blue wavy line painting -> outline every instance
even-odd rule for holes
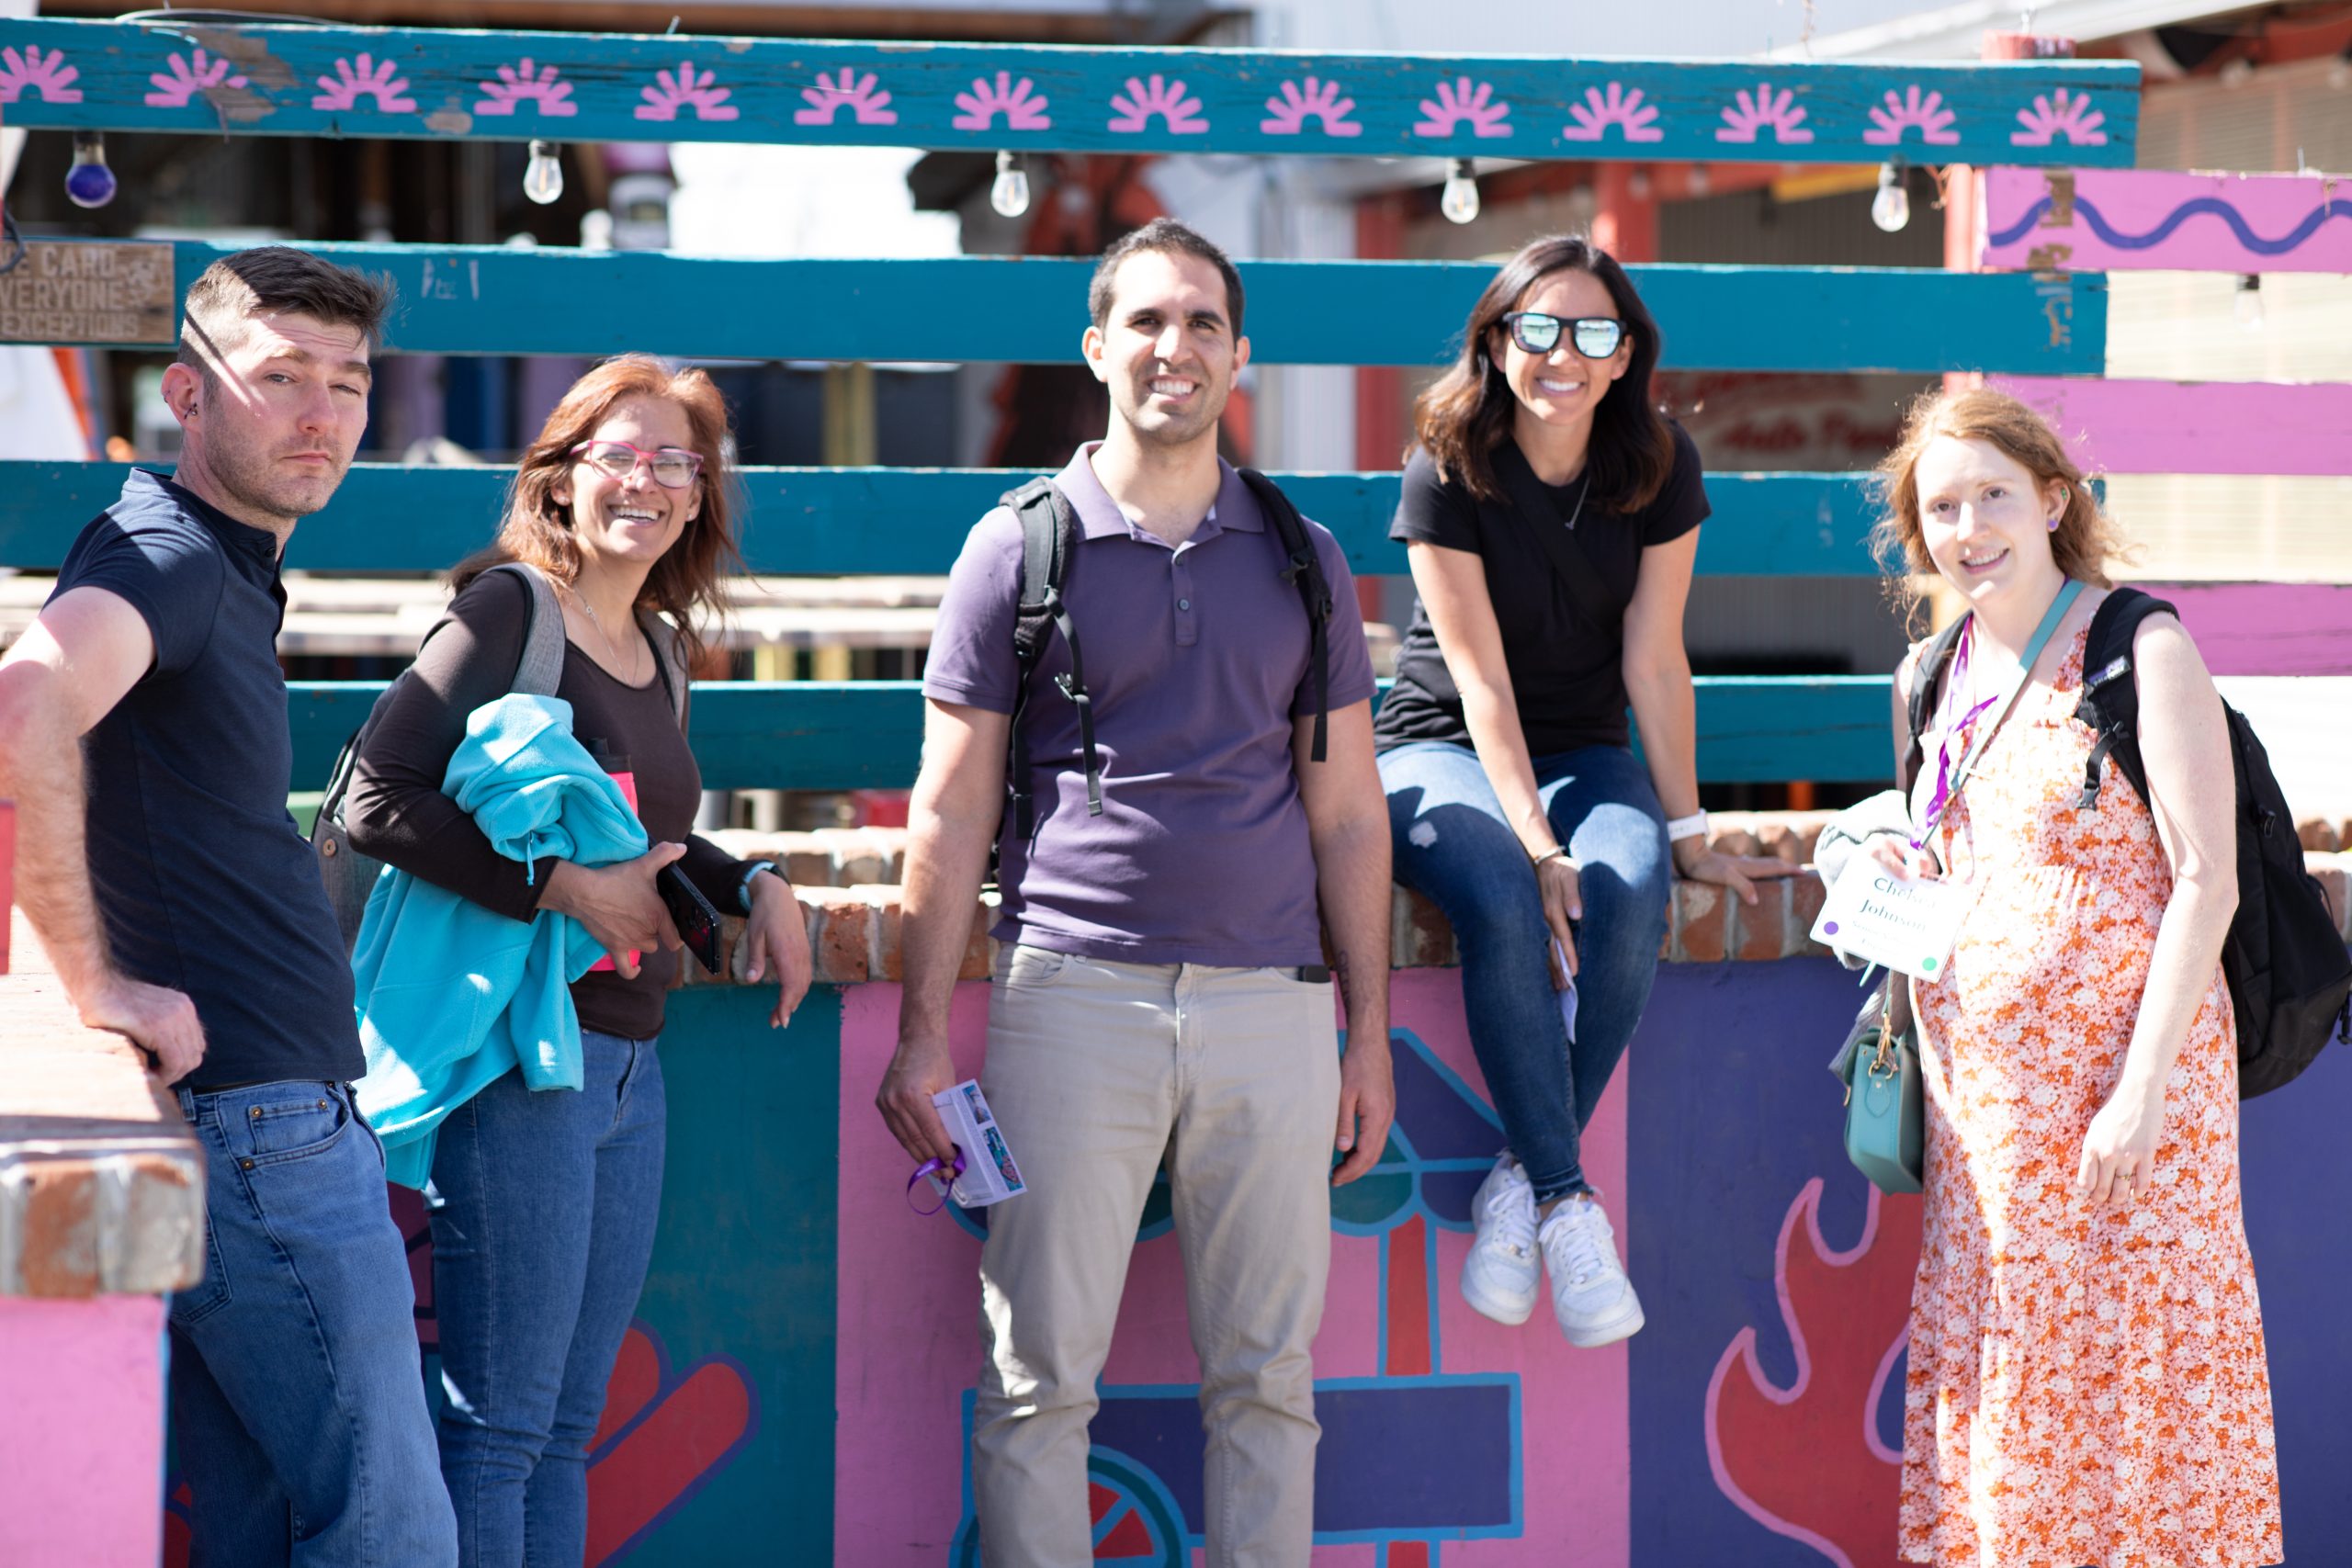
[[[2092,201],[2078,196],[2072,204],[2074,213],[2100,241],[2118,249],[2146,250],[2162,243],[2189,219],[2201,213],[2212,213],[2229,226],[2241,245],[2252,253],[2267,256],[2285,255],[2302,245],[2331,218],[2352,220],[2352,200],[2334,197],[2324,200],[2290,231],[2276,239],[2266,239],[2256,233],[2233,205],[2215,197],[2196,197],[2180,205],[2147,231],[2134,236],[2110,225]],[[2051,198],[2044,197],[2032,203],[2014,225],[1989,234],[1989,243],[1996,247],[2015,243],[2030,232],[2052,208]]]

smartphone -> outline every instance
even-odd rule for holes
[[[663,866],[656,874],[656,886],[687,950],[700,961],[707,972],[715,976],[722,974],[721,931],[719,913],[674,863]]]

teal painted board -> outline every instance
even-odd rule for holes
[[[594,1450],[590,1561],[639,1565],[832,1562],[842,989],[814,987],[781,1034],[767,1026],[774,988],[695,986],[671,993],[658,1052],[669,1116],[661,1222],[637,1322],[661,1353],[661,1383],[644,1411]],[[633,1540],[637,1548],[610,1557],[600,1553]]]
[[[1068,363],[1079,357],[1091,261],[986,257],[910,260],[724,259],[648,253],[314,243],[306,249],[392,278],[398,292],[388,339],[396,352],[605,355],[631,350],[707,358]],[[1689,369],[2098,375],[2104,368],[2108,291],[2104,274],[1967,274],[1931,269],[1727,266],[1657,264],[1628,268],[1664,333],[1667,363]],[[1258,363],[1427,366],[1448,360],[1468,311],[1494,268],[1477,263],[1243,261],[1245,330]],[[237,247],[182,240],[174,265],[182,293],[209,263]]]
[[[710,682],[695,688],[689,735],[707,786],[713,789],[905,787],[913,782],[922,743],[922,701],[917,682]],[[1887,677],[1875,676],[1698,678],[1697,682],[1698,774],[1702,782],[1873,780],[1890,774]],[[292,682],[290,707],[297,790],[322,787],[336,750],[355,732],[380,682]]]
[[[975,519],[1028,474],[1017,470],[757,468],[740,470],[749,504],[742,525],[743,554],[754,572],[813,576],[944,573]],[[288,550],[288,565],[307,571],[441,571],[488,541],[511,469],[356,465],[325,511],[300,524]],[[1714,514],[1702,534],[1697,570],[1709,574],[1857,575],[1875,570],[1865,546],[1872,516],[1865,474],[1714,473],[1705,479]],[[0,462],[0,566],[53,571],[80,528],[117,498],[127,464]],[[1386,536],[1399,489],[1396,473],[1273,475],[1307,514],[1333,530],[1358,575],[1405,572],[1405,548]]]
[[[145,22],[1,21],[0,97],[21,126],[388,138],[715,141],[1086,152],[1855,163],[1902,155],[1917,162],[2130,167],[2136,140],[2138,67],[2131,62],[2075,60],[2001,63],[1770,62],[841,42],[782,39]]]

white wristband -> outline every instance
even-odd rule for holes
[[[1708,827],[1708,818],[1705,811],[1702,810],[1687,816],[1669,819],[1666,825],[1669,843],[1690,838],[1705,836]]]

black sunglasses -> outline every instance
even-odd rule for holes
[[[1499,320],[1520,349],[1533,355],[1548,355],[1558,345],[1565,327],[1577,352],[1585,357],[1602,360],[1615,354],[1624,338],[1623,322],[1612,318],[1589,317],[1569,320],[1541,312],[1520,311],[1506,314]]]

